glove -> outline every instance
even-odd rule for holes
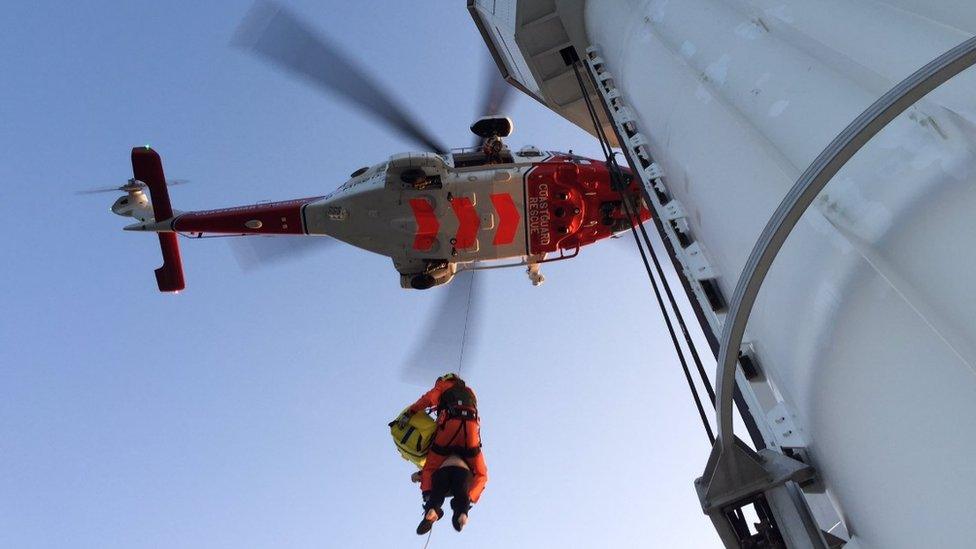
[[[403,429],[408,425],[410,418],[410,414],[404,412],[397,420],[397,424],[398,428]]]

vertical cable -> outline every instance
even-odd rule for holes
[[[620,192],[631,227],[632,232],[654,292],[657,301],[684,374],[710,444],[714,446],[715,438],[683,352],[678,341],[671,319],[663,300],[635,226],[640,224],[639,218],[635,218],[631,212],[629,203],[623,189],[619,185],[619,166],[616,165],[610,145],[585,86],[580,72],[578,63],[572,63],[573,69],[580,87],[581,92],[595,129],[603,152],[606,157],[607,167],[610,172],[611,180]],[[667,285],[667,281],[661,276],[661,285]],[[654,254],[653,250],[648,243],[648,253]],[[689,346],[694,344],[688,339]],[[697,352],[692,355],[697,357]],[[669,296],[673,297],[669,290]]]
[[[476,271],[471,270],[470,273],[471,280],[470,280],[465,311],[465,315],[459,353],[457,372],[459,377],[460,377],[463,364],[463,357],[467,331],[468,331],[468,324],[470,315],[472,295],[474,291],[475,278]]]
[[[657,256],[645,227],[639,222],[638,209],[635,204],[629,203],[628,196],[623,193],[624,187],[617,179],[618,187],[625,207],[631,206],[634,212],[628,212],[628,217],[634,225],[635,219],[652,260],[659,278],[665,291],[697,370],[714,409],[715,403],[715,393],[687,327],[683,317]],[[585,95],[588,109],[596,127],[599,138],[602,142],[606,142],[606,147],[601,142],[601,147],[607,156],[608,168],[612,168],[611,177],[620,177],[621,171],[609,144],[609,140],[599,122],[599,118],[581,82],[582,78],[577,69],[576,74],[582,90]],[[591,77],[590,82],[596,87],[598,83]],[[610,114],[605,105],[606,114],[610,119]]]
[[[705,370],[700,357],[692,340],[686,324],[669,285],[666,280],[664,273],[645,228],[641,222],[639,229],[650,254],[659,278],[660,278],[683,335],[706,391],[714,409],[716,401],[715,393],[711,382]],[[621,172],[616,160],[611,152],[609,160],[617,171],[618,177]],[[607,149],[609,149],[609,141],[600,125],[597,132],[607,143]],[[591,116],[598,120],[594,108],[590,109]],[[604,104],[606,117],[611,118],[611,114]],[[590,82],[597,88],[598,84],[591,76]],[[635,204],[633,207],[635,218],[637,209]],[[578,81],[580,78],[577,71]],[[626,199],[622,194],[626,204]]]

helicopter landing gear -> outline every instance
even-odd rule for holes
[[[541,273],[541,263],[545,258],[545,254],[528,258],[530,262],[529,261],[526,271],[527,275],[533,286],[539,286],[543,284],[546,278]]]
[[[457,270],[456,263],[440,260],[415,260],[415,262],[401,263],[394,263],[400,273],[401,287],[420,290],[424,290],[450,282],[453,278]]]
[[[410,280],[410,286],[412,289],[423,290],[429,289],[437,284],[436,279],[431,275],[427,273],[423,273],[412,276]]]

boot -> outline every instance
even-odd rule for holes
[[[452,524],[455,530],[461,532],[468,520],[468,515],[464,512],[459,512],[455,511],[452,518]]]
[[[418,535],[424,535],[430,531],[434,523],[442,517],[443,511],[439,509],[431,509],[426,511],[424,517],[417,527],[416,531]]]

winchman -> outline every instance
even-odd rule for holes
[[[502,163],[501,154],[504,146],[501,138],[496,134],[494,134],[484,139],[482,146],[482,152],[486,158],[486,164],[497,164]]]
[[[442,506],[446,497],[451,497],[452,521],[453,527],[460,532],[467,522],[471,505],[478,501],[487,483],[487,468],[481,448],[480,424],[475,393],[457,374],[447,374],[437,379],[433,387],[409,407],[399,421],[406,422],[412,414],[434,409],[437,414],[437,428],[424,465],[418,475],[424,503],[424,516],[417,528],[417,534],[426,534],[435,522],[443,516]]]

